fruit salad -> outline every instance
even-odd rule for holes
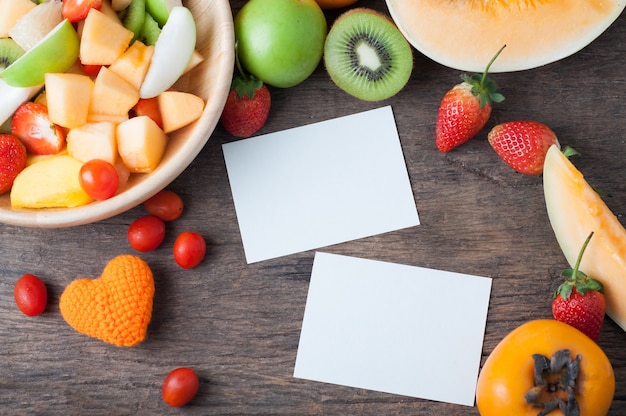
[[[11,206],[17,208],[75,207],[92,202],[99,186],[97,175],[91,178],[90,189],[84,189],[80,170],[87,162],[95,160],[113,167],[118,176],[118,191],[124,186],[131,174],[149,174],[157,168],[167,146],[168,134],[194,122],[201,116],[205,105],[204,99],[192,93],[172,89],[178,79],[204,60],[196,48],[196,28],[193,16],[180,0],[48,0],[42,1],[20,0],[0,1],[0,97],[0,133],[16,136],[27,149],[27,163],[18,169],[0,169],[0,176],[10,171],[12,176],[0,179],[9,183]],[[10,167],[13,162],[10,157],[2,157],[2,165]]]

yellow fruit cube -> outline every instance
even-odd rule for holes
[[[110,65],[127,49],[134,34],[119,23],[102,12],[92,8],[89,12],[82,28],[79,56],[83,64],[98,65]]]
[[[140,41],[135,41],[120,57],[109,66],[109,69],[126,80],[138,90],[139,90],[147,72],[154,50],[154,46],[150,45],[146,45]]]
[[[101,159],[115,165],[118,154],[115,134],[116,128],[116,124],[112,122],[106,122],[88,123],[76,128],[70,129],[66,137],[68,154],[81,162],[86,162],[93,159]]]
[[[0,38],[4,38],[9,37],[9,29],[23,16],[36,6],[36,4],[30,0],[0,0]]]
[[[163,129],[166,134],[189,124],[198,119],[202,114],[205,102],[202,98],[191,93],[176,91],[166,91],[158,95],[158,102],[163,124]]]
[[[116,73],[103,66],[100,70],[95,80],[92,98],[89,108],[89,113],[93,114],[123,116],[127,115],[130,109],[136,104],[139,99],[139,91]]]
[[[52,122],[64,127],[71,128],[80,126],[86,122],[89,106],[91,100],[94,84],[89,76],[71,73],[47,73],[45,76],[45,81],[46,101],[48,105],[48,110],[49,116]]]
[[[159,126],[148,116],[140,116],[131,118],[127,121],[123,122],[118,125],[116,131],[118,152],[126,167],[133,173],[148,173],[153,171],[158,165],[164,153],[167,142],[167,136]]]
[[[87,204],[92,200],[81,187],[79,180],[79,173],[83,163],[67,155],[61,155],[43,159],[28,166],[17,175],[10,193],[11,207],[16,208],[40,208],[63,207],[75,207]]]

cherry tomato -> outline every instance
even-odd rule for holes
[[[119,183],[119,176],[115,167],[107,161],[98,159],[93,159],[84,163],[80,170],[79,177],[80,185],[87,194],[94,199],[99,200],[104,200],[114,196],[117,191]]]
[[[162,396],[164,401],[171,406],[175,407],[179,407],[183,406],[193,399],[199,390],[199,378],[193,369],[184,367],[173,369],[166,377],[162,387]]]
[[[35,316],[43,313],[47,305],[47,290],[43,281],[36,276],[31,274],[24,274],[16,283],[14,289],[14,295],[15,301],[19,309],[25,314],[29,316]]]
[[[144,202],[144,206],[148,213],[158,217],[165,221],[172,221],[180,217],[183,211],[183,202],[180,196],[174,192],[169,190],[162,190]]]
[[[175,260],[178,265],[185,269],[189,269],[195,267],[204,259],[206,251],[206,243],[204,238],[200,234],[193,232],[182,232],[175,240],[173,251]]]
[[[146,215],[135,220],[128,228],[127,237],[131,247],[140,252],[145,252],[153,250],[160,246],[165,236],[165,223],[158,217],[150,215]]]

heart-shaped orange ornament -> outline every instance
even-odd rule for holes
[[[60,311],[67,323],[78,332],[118,346],[134,346],[145,339],[151,317],[154,292],[154,283],[152,271],[146,262],[134,255],[121,255],[112,259],[106,266],[101,276],[96,279],[77,279],[66,287],[60,298]]]

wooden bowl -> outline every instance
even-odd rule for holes
[[[54,228],[73,226],[90,223],[114,216],[138,205],[168,185],[185,170],[203,148],[217,125],[229,91],[234,67],[234,35],[232,11],[228,0],[187,0],[182,3],[190,9],[196,21],[197,31],[197,41],[196,48],[205,58],[203,62],[180,79],[173,88],[194,93],[205,99],[206,106],[200,119],[188,126],[169,134],[170,139],[162,160],[156,170],[148,174],[132,174],[129,181],[117,195],[105,201],[97,201],[81,207],[69,208],[12,209],[8,192],[0,196],[0,223],[29,227]]]

